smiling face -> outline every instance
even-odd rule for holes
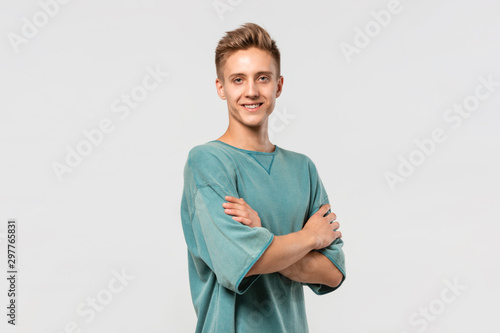
[[[274,110],[276,98],[281,94],[283,82],[283,76],[277,77],[277,69],[274,60],[269,52],[252,47],[246,50],[239,50],[230,55],[227,59],[224,65],[223,72],[224,78],[223,82],[217,78],[216,81],[217,91],[221,99],[227,100],[230,122],[230,126],[243,126],[252,127],[267,126],[267,121],[269,116]]]

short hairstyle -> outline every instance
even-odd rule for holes
[[[239,50],[246,50],[253,47],[269,52],[274,60],[276,64],[278,79],[280,75],[280,53],[275,41],[270,36],[268,32],[259,25],[252,23],[246,23],[239,28],[232,31],[227,31],[225,36],[220,40],[216,48],[215,55],[215,61],[217,77],[224,83],[223,68],[227,59],[235,52]]]

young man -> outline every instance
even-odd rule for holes
[[[181,206],[182,226],[188,249],[189,277],[193,304],[198,318],[196,332],[288,332],[308,332],[303,290],[305,284],[318,295],[326,294],[338,288],[345,279],[345,267],[341,236],[335,214],[331,213],[328,197],[313,161],[305,155],[273,145],[268,139],[268,119],[282,90],[283,78],[280,74],[280,54],[275,42],[264,29],[255,24],[247,23],[238,29],[229,32],[220,40],[216,50],[217,90],[220,98],[227,101],[229,124],[226,132],[219,138],[194,147],[189,152],[184,171],[184,187]]]

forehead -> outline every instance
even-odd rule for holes
[[[249,75],[259,72],[268,71],[272,72],[276,74],[277,71],[275,62],[271,54],[267,51],[255,48],[251,48],[246,50],[239,50],[231,54],[227,59],[224,66],[224,76],[229,76],[234,73],[243,73]]]

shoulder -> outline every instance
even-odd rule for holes
[[[197,145],[190,149],[188,156],[188,163],[211,163],[218,162],[220,163],[229,161],[230,157],[227,151],[224,150],[210,142],[205,143]]]
[[[185,170],[185,174],[190,174],[198,186],[202,186],[208,184],[216,184],[229,186],[229,184],[233,183],[236,177],[235,164],[230,152],[226,151],[215,145],[208,142],[208,143],[197,145],[190,149],[186,163]]]
[[[282,149],[283,155],[281,156],[285,156],[286,163],[289,163],[289,161],[294,161],[290,163],[297,164],[302,171],[303,169],[306,175],[307,173],[314,182],[317,177],[319,177],[318,173],[318,169],[316,165],[308,154],[298,152],[285,149]]]
[[[309,166],[310,164],[314,165],[313,161],[312,160],[309,156],[304,153],[299,152],[286,149],[280,147],[281,152],[282,156],[288,160],[293,160],[299,162],[297,163],[302,163]]]

